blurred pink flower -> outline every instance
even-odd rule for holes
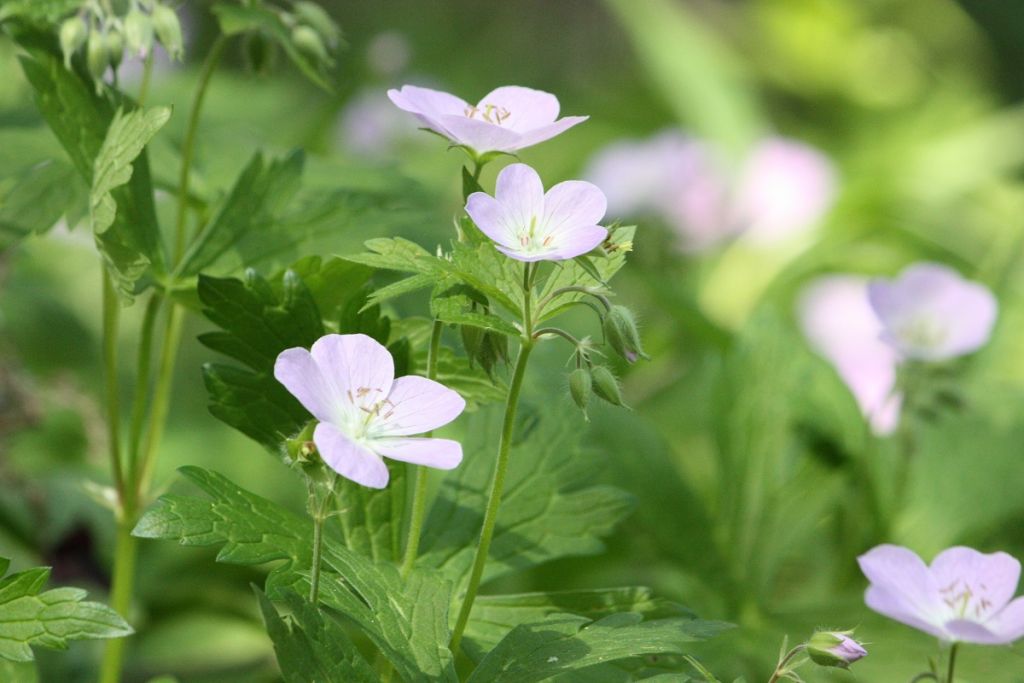
[[[338,140],[345,150],[364,157],[377,158],[387,157],[393,154],[407,141],[418,138],[419,134],[414,122],[395,107],[380,91],[374,90],[361,93],[352,98],[342,111],[338,124]]]
[[[853,275],[829,275],[818,279],[806,286],[799,297],[798,316],[803,333],[816,351],[832,363],[840,377],[849,388],[875,434],[884,435],[892,433],[898,424],[902,398],[895,390],[898,357],[894,350],[881,340],[882,327],[868,301],[866,278]]]
[[[566,181],[555,185],[545,194],[542,182],[535,170],[524,164],[510,164],[498,174],[494,197],[482,192],[474,192],[468,198],[465,210],[482,232],[496,242],[497,249],[514,259],[526,262],[546,260],[566,260],[587,253],[599,245],[607,236],[607,229],[596,224],[605,214],[607,203],[604,195],[598,187],[586,181]]]
[[[557,97],[549,93],[519,86],[499,87],[483,97],[475,107],[460,98],[445,92],[407,85],[398,90],[388,90],[389,99],[399,108],[415,115],[424,126],[481,155],[491,151],[511,153],[547,140],[586,120],[586,116],[558,118],[560,107]]]
[[[1016,559],[1003,552],[984,554],[967,547],[953,547],[937,555],[929,567],[910,549],[893,545],[880,545],[857,559],[870,584],[865,595],[866,605],[878,613],[947,641],[995,645],[1012,643],[1024,636],[1024,597],[1013,599],[1019,581],[1021,566]]]
[[[894,281],[876,280],[869,285],[869,299],[872,307],[883,325],[882,338],[905,358],[928,361],[942,361],[974,352],[988,342],[997,317],[998,305],[992,293],[982,285],[965,279],[952,268],[933,263],[919,263],[906,267]]]
[[[807,230],[821,218],[832,204],[835,192],[835,175],[829,160],[818,151],[802,143],[777,137],[764,139],[753,148],[736,173],[731,172],[722,154],[706,143],[670,129],[645,140],[621,141],[608,146],[592,159],[585,176],[607,191],[611,214],[629,218],[645,214],[659,216],[678,232],[683,251],[701,251],[741,234],[755,243],[768,244]]]
[[[466,403],[458,393],[430,379],[412,375],[395,379],[392,355],[383,345],[363,334],[340,335],[331,333],[317,340],[309,351],[303,348],[290,348],[278,355],[273,375],[319,422],[314,431],[314,442],[323,461],[339,474],[362,485],[374,488],[385,488],[390,475],[383,457],[443,469],[452,469],[462,461],[462,448],[458,442],[446,439],[411,437],[448,424],[462,413]]]

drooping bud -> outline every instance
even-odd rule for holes
[[[592,369],[592,381],[594,393],[600,398],[613,405],[620,406],[624,405],[621,394],[621,390],[618,381],[610,370],[604,366],[594,366]]]
[[[569,383],[570,393],[574,402],[583,412],[586,417],[589,399],[593,386],[593,381],[589,369],[581,367],[574,370],[569,376]]]
[[[332,60],[319,34],[313,29],[308,26],[300,25],[292,29],[291,34],[291,40],[298,50],[315,61],[320,64],[330,64]]]
[[[154,29],[150,17],[137,9],[132,9],[124,20],[124,37],[126,45],[131,53],[145,56],[151,48]]]
[[[285,449],[288,457],[293,463],[301,465],[307,464],[313,461],[313,457],[316,452],[316,447],[312,440],[316,422],[310,421],[299,434],[293,438],[285,440]]]
[[[69,69],[72,56],[82,47],[88,37],[88,28],[84,20],[81,17],[75,16],[66,20],[61,24],[59,32],[59,40],[64,59],[65,66]]]
[[[806,644],[806,652],[812,661],[822,666],[845,668],[867,655],[866,649],[859,643],[851,637],[852,632],[818,631],[813,634]]]
[[[125,42],[123,36],[120,31],[112,28],[107,31],[104,36],[105,47],[109,64],[116,69],[122,60]]]
[[[634,316],[628,308],[620,305],[613,305],[606,315],[603,321],[603,329],[607,343],[618,353],[630,363],[634,362],[639,358],[649,358],[642,349],[641,341]]]
[[[108,65],[108,54],[105,40],[103,35],[96,31],[92,31],[88,37],[87,50],[87,66],[96,83],[98,89]]]
[[[322,7],[315,3],[302,0],[295,3],[294,10],[300,21],[314,29],[331,48],[335,47],[340,39],[340,30],[338,26],[330,16]]]
[[[180,61],[183,57],[183,41],[181,25],[175,12],[167,6],[158,3],[153,6],[151,16],[153,28],[159,41],[172,59]]]

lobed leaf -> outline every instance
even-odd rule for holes
[[[69,224],[74,223],[74,214],[80,205],[86,204],[86,191],[75,169],[65,162],[56,160],[47,160],[28,169],[14,178],[10,189],[0,194],[0,250],[4,250],[31,234],[42,234],[50,230],[63,217],[67,215]]]

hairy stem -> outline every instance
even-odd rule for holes
[[[414,565],[418,553],[423,524],[425,519],[429,471],[423,465],[416,467],[416,473],[410,522],[401,570],[402,577],[407,577]],[[440,320],[434,320],[428,351],[427,370],[426,375],[428,379],[436,379],[438,357],[443,324]],[[430,437],[433,432],[427,432],[424,437]]]
[[[528,360],[534,342],[530,337],[526,337],[521,344],[509,390],[495,468],[478,545],[474,559],[465,596],[458,616],[449,647],[453,654],[457,654],[477,593],[489,552],[499,509],[509,460],[511,441],[515,418]]]
[[[311,604],[316,605],[318,600],[321,565],[322,548],[324,517],[322,510],[318,510],[313,519],[314,526],[313,531],[313,541],[309,601]]]
[[[779,662],[768,683],[777,683],[785,674],[789,672],[788,666],[792,660],[804,650],[805,645],[800,645],[790,650],[783,659]]]

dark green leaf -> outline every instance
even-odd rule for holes
[[[343,257],[350,261],[379,269],[434,275],[443,274],[447,268],[444,261],[432,255],[416,243],[402,238],[377,238],[366,241],[365,246],[370,252]]]
[[[461,295],[436,297],[431,300],[431,312],[434,317],[446,323],[471,326],[517,338],[521,335],[520,330],[507,321],[495,315],[479,311],[475,311],[470,308],[471,301],[468,297]]]
[[[0,192],[0,250],[5,249],[31,234],[42,234],[49,230],[64,216],[75,213],[87,203],[86,190],[76,171],[67,162],[50,160],[30,168],[18,176],[8,190]]]

